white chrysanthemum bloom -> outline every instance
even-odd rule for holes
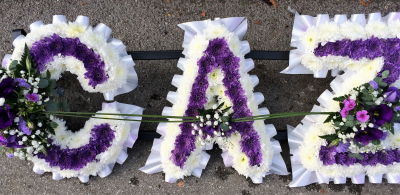
[[[391,174],[396,176],[400,175],[400,165],[398,162],[397,164],[389,165],[387,167],[388,173],[392,173]]]
[[[87,26],[79,23],[74,22],[70,22],[68,26],[66,27],[65,32],[68,37],[75,37],[79,36],[79,35],[87,30]]]
[[[254,87],[254,86],[251,79],[249,74],[245,74],[241,75],[241,76],[239,80],[241,84],[243,89],[246,91],[246,95],[248,96],[253,95]]]
[[[204,30],[204,34],[207,40],[212,40],[216,38],[220,38],[225,37],[229,34],[232,33],[223,25],[219,25],[209,24],[207,28],[205,29]]]
[[[197,61],[194,59],[190,59],[186,62],[188,63],[185,63],[184,68],[183,76],[186,78],[190,79],[192,82],[193,84],[194,80],[198,74],[198,71],[199,67],[197,65]]]
[[[321,24],[317,27],[318,31],[318,42],[322,42],[322,45],[324,45],[328,42],[334,42],[343,38],[340,32],[340,28],[339,27],[336,23],[332,22],[329,22]]]
[[[374,166],[368,166],[370,165],[365,166],[365,170],[367,175],[372,176],[378,175],[382,175],[383,173],[387,173],[388,167],[382,164],[379,163]]]
[[[378,21],[370,21],[365,27],[365,31],[367,35],[368,38],[371,38],[372,36],[380,38],[388,38],[390,32],[388,27],[384,22]]]
[[[233,104],[229,97],[225,96],[222,96],[219,100],[218,104],[222,104],[220,103],[224,102],[224,104],[221,109],[225,109],[229,107],[232,107],[233,105]],[[230,109],[228,113],[232,113],[233,111],[233,109]]]
[[[94,33],[93,30],[89,29],[83,33],[79,36],[81,42],[92,48],[100,48],[108,43],[105,42],[107,41],[103,34],[101,33]]]
[[[398,18],[397,20],[389,22],[388,25],[389,30],[391,37],[395,37],[400,38],[400,21]]]
[[[306,52],[310,52],[314,51],[314,50],[318,45],[318,40],[319,34],[318,30],[315,26],[311,26],[313,27],[308,28],[306,32],[304,32],[304,34],[301,38],[301,42],[303,45]]]
[[[357,71],[366,65],[369,60],[370,62],[370,59],[366,58],[362,58],[358,60],[355,60],[348,58],[345,61],[344,59],[344,63],[343,63],[347,69],[354,71]]]
[[[234,36],[232,33],[232,37],[231,35],[228,41],[228,45],[231,52],[232,51],[235,56],[237,56],[241,54],[240,50],[241,48],[241,42],[238,37],[239,36]]]
[[[335,56],[330,55],[326,56],[320,57],[321,62],[324,69],[328,69],[329,70],[339,68],[344,69],[341,67],[340,66],[345,63],[344,62],[345,58],[340,56]]]
[[[212,72],[207,74],[208,82],[210,86],[214,86],[221,85],[224,83],[222,81],[225,76],[223,71],[219,68],[215,68]]]
[[[396,129],[394,133],[394,135],[389,132],[388,131],[388,135],[385,141],[388,140],[389,142],[389,144],[387,144],[387,147],[390,147],[394,149],[395,148],[400,148],[400,130]],[[385,145],[386,147],[386,144]]]
[[[107,72],[108,74],[109,79],[116,83],[117,84],[122,84],[126,83],[127,78],[129,73],[125,64],[121,62],[117,63],[114,63],[111,67],[109,71]]]
[[[321,145],[326,142],[325,140],[319,137],[320,136],[324,135],[323,132],[322,132],[319,124],[314,124],[312,125],[311,125],[308,132],[304,135],[304,139],[303,141],[305,144],[306,142],[308,147],[316,147]]]
[[[340,31],[343,37],[349,39],[353,41],[359,39],[366,39],[366,33],[364,27],[359,24],[355,22],[346,21],[340,25]]]
[[[193,38],[189,45],[188,52],[188,57],[196,60],[200,58],[203,54],[203,50],[204,52],[208,46],[209,42],[206,38],[204,34],[196,34]]]
[[[322,174],[322,175],[326,177],[333,178],[343,177],[344,173],[343,168],[343,166],[336,164],[332,164],[334,165],[325,166],[317,171]]]
[[[220,96],[221,97],[225,96],[225,91],[227,90],[224,85],[218,85],[216,88],[216,95]]]
[[[305,66],[308,69],[312,71],[319,71],[323,69],[324,69],[324,67],[320,59],[321,58],[316,57],[313,53],[307,53],[303,55],[302,58],[301,64]]]
[[[187,104],[188,104],[187,102],[183,102],[177,101],[172,107],[174,115],[177,116],[184,116],[185,114],[185,112],[187,108]]]
[[[237,170],[239,174],[247,174],[249,166],[249,160],[245,153],[241,152],[241,153],[237,155],[233,155],[233,166],[231,166]]]
[[[303,145],[299,147],[299,155],[301,162],[305,168],[311,171],[314,171],[318,169],[319,160],[318,156],[319,148],[309,147]]]

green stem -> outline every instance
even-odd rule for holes
[[[147,122],[156,122],[160,123],[161,122],[169,123],[173,123],[180,122],[178,123],[187,122],[198,122],[198,120],[194,120],[180,121],[157,121],[145,120],[141,120],[125,119],[110,118],[98,117],[82,116],[75,115],[61,114],[54,114],[52,115],[61,116],[66,116],[82,118],[90,118],[99,119],[116,120],[130,121]]]
[[[74,114],[91,115],[110,115],[127,116],[135,116],[142,117],[159,118],[171,118],[188,119],[196,119],[195,117],[191,117],[175,116],[168,116],[152,115],[148,115],[132,114],[128,114],[110,113],[97,113],[79,112],[67,112],[49,111],[41,111],[44,113],[53,114],[57,113],[64,114]]]
[[[300,116],[307,115],[313,115],[330,114],[334,114],[334,112],[315,112],[307,113],[299,112],[297,113],[281,113],[275,114],[261,115],[249,117],[237,118],[232,120],[232,122],[243,122],[257,120],[263,120],[279,118],[288,117]]]

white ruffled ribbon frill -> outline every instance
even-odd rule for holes
[[[126,83],[119,88],[107,93],[102,93],[106,101],[110,101],[114,100],[114,97],[122,94],[130,92],[138,86],[138,77],[136,72],[134,68],[135,64],[132,59],[130,55],[129,56],[126,50],[126,47],[121,40],[109,37],[113,31],[109,27],[102,23],[100,23],[92,30],[102,34],[106,38],[107,42],[111,44],[115,49],[118,53],[120,57],[122,62],[124,63],[128,70],[128,74],[127,78]],[[63,23],[68,23],[66,16],[62,15],[54,15],[52,24]],[[89,18],[81,15],[76,18],[75,22],[82,24],[89,27]],[[42,21],[36,21],[29,26],[31,31],[45,25]],[[10,60],[11,56],[10,54],[6,54],[2,61],[2,66],[6,67],[7,62]],[[26,37],[23,35],[19,35],[13,42],[13,46],[15,47],[19,41]]]
[[[326,78],[328,71],[329,70],[312,71],[308,69],[301,64],[302,56],[306,53],[303,45],[301,42],[301,38],[308,28],[313,26],[317,27],[322,24],[329,22],[333,22],[339,25],[349,20],[347,19],[347,15],[336,15],[330,19],[328,14],[320,14],[315,17],[310,16],[306,15],[300,15],[296,12],[293,26],[291,42],[290,47],[297,47],[297,49],[291,50],[289,56],[289,66],[279,73],[290,74],[313,74],[315,78]],[[351,15],[349,21],[358,23],[362,26],[366,26],[367,22],[373,21],[381,21],[386,23],[400,19],[400,12],[393,12],[384,17],[381,16],[381,13],[373,13],[369,14],[367,21],[364,14],[355,14]],[[330,75],[334,77],[338,75],[339,71],[338,69],[332,69]]]
[[[316,182],[329,184],[330,181],[332,181],[336,184],[342,184],[346,183],[346,177],[330,178],[324,176],[316,171],[311,171],[306,169],[303,165],[300,159],[299,147],[303,144],[304,136],[308,131],[310,126],[317,121],[318,115],[310,115],[306,116],[296,128],[289,125],[287,125],[288,137],[288,141],[290,150],[291,158],[292,172],[293,178],[291,183],[289,183],[289,187],[299,187],[308,185]],[[317,100],[320,104],[320,106],[314,105],[314,106],[311,112],[322,112],[323,108],[327,108],[329,106],[327,102],[329,102],[334,97],[334,93],[339,91],[342,86],[344,80],[354,74],[356,73],[348,70],[346,73],[337,77],[332,81],[331,86],[333,92],[329,91],[328,89],[323,92]],[[400,183],[400,175],[391,174],[391,173],[380,175],[368,175],[369,181],[371,183],[381,183],[383,178],[387,179],[389,183]],[[362,174],[351,177],[352,183],[357,184],[363,184],[365,181],[365,174]]]
[[[227,18],[223,19],[217,18],[213,21],[209,20],[184,23],[177,25],[185,31],[183,46],[183,54],[187,56],[189,45],[195,35],[204,31],[209,24],[217,25],[221,24],[228,28],[229,31],[233,32],[242,40],[247,30],[247,20],[243,17],[236,17],[232,18]],[[152,147],[150,156],[146,162],[145,166],[139,169],[147,174],[151,174],[163,171],[160,152],[161,143],[163,142],[166,136],[166,123],[160,123],[157,129],[157,132],[162,135],[160,139],[155,139]],[[271,138],[277,134],[275,127],[271,124],[266,124],[267,134],[271,140],[274,153],[270,170],[266,175],[271,174],[287,175],[288,174],[286,166],[280,153],[282,151],[279,142]],[[211,150],[213,147],[213,143],[204,145],[202,153],[201,151],[202,158],[199,166],[192,171],[192,176],[200,177],[203,169],[205,169],[210,157],[204,150]],[[224,150],[221,156],[226,167],[231,167],[233,164],[233,158],[228,151]],[[247,73],[254,68],[254,63],[252,59],[245,59],[244,69]],[[167,100],[174,104],[178,101],[178,93],[170,91],[167,96]],[[250,52],[250,47],[247,41],[241,41],[241,53],[244,55]],[[180,83],[186,81],[182,81],[183,75],[174,75],[172,82],[172,85],[179,87]],[[177,67],[184,71],[185,71],[185,65],[188,58],[180,58]],[[254,94],[257,105],[264,101],[264,96],[260,93],[254,93]],[[172,107],[165,107],[163,110],[162,115],[168,116],[169,115],[173,115],[173,111]],[[250,75],[251,81],[254,87],[260,82],[256,75]],[[165,173],[165,182],[173,183],[178,180]],[[268,108],[259,108],[260,115],[269,113]],[[262,183],[263,178],[257,178],[251,177],[253,183]]]
[[[128,156],[127,152],[127,148],[132,148],[134,144],[138,137],[139,126],[141,122],[139,121],[127,121],[130,125],[130,131],[127,139],[124,143],[121,151],[115,161],[107,165],[105,165],[103,169],[97,172],[97,175],[103,178],[109,175],[112,171],[115,163],[122,164],[124,163]],[[116,102],[102,104],[102,109],[112,108],[111,109],[115,108],[122,114],[137,114],[142,115],[144,109],[140,107],[133,105]],[[79,175],[78,177],[81,182],[85,183],[89,181],[89,175]],[[53,172],[53,177],[52,175],[53,180],[60,180],[64,178],[58,172]],[[45,171],[34,165],[33,167],[33,171],[38,174],[43,174]],[[142,117],[127,116],[123,116],[124,119],[141,120]]]

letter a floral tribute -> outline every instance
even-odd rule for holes
[[[87,182],[90,175],[104,177],[110,174],[116,162],[122,164],[127,157],[127,147],[132,147],[138,135],[139,121],[123,121],[135,118],[131,116],[119,116],[119,114],[141,114],[143,109],[136,106],[116,102],[103,104],[103,109],[96,114],[97,118],[89,119],[80,131],[74,132],[68,131],[64,121],[51,115],[59,109],[69,112],[66,101],[58,103],[55,99],[58,95],[55,89],[56,81],[61,77],[61,73],[67,70],[77,75],[83,89],[89,92],[102,92],[108,100],[112,100],[115,95],[132,91],[137,85],[137,75],[133,68],[134,64],[131,58],[125,51],[125,47],[120,40],[110,38],[111,30],[102,23],[93,29],[89,24],[89,18],[80,15],[75,22],[67,22],[65,16],[53,16],[53,24],[44,25],[40,20],[30,25],[31,31],[26,37],[22,35],[16,38],[13,43],[15,47],[13,55],[5,55],[0,70],[0,144],[3,153],[10,157],[17,157],[34,162],[33,170],[37,173],[52,172],[54,181],[64,178],[77,177],[83,182]],[[113,114],[108,116],[101,113]]]
[[[144,172],[150,174],[162,171],[165,173],[165,180],[171,183],[186,176],[192,175],[200,177],[210,157],[204,150],[211,150],[214,143],[218,143],[223,151],[222,156],[227,167],[232,166],[241,174],[252,179],[253,183],[261,183],[264,176],[271,173],[280,174],[288,174],[280,154],[281,150],[279,142],[270,138],[277,133],[273,125],[265,125],[263,120],[248,120],[232,122],[231,118],[250,118],[256,115],[270,114],[267,108],[258,108],[258,105],[265,99],[261,93],[253,93],[254,86],[258,83],[258,77],[246,74],[255,67],[252,59],[244,59],[244,55],[250,51],[248,41],[241,41],[247,29],[247,21],[242,18],[227,18],[179,24],[179,26],[186,31],[183,45],[185,58],[181,58],[178,63],[178,67],[184,71],[183,75],[175,75],[172,84],[178,88],[177,92],[169,92],[167,99],[175,105],[171,107],[166,107],[162,115],[171,115],[191,117],[197,117],[198,121],[181,123],[160,123],[156,131],[162,135],[161,139],[155,139],[150,156],[145,166],[140,169]]]
[[[391,13],[387,16],[382,18],[380,13],[369,14],[368,21],[363,14],[352,15],[349,21],[345,15],[337,15],[331,20],[328,15],[319,15],[315,18],[308,16],[296,15],[293,31],[292,44],[299,49],[291,51],[290,66],[283,72],[292,74],[314,72],[315,77],[325,77],[328,70],[332,70],[334,76],[338,70],[344,70],[345,73],[337,77],[331,84],[332,92],[327,90],[317,99],[321,106],[314,106],[312,112],[330,112],[329,116],[316,115],[306,116],[296,128],[288,126],[289,136],[289,142],[292,156],[293,180],[288,186],[294,187],[307,185],[315,182],[322,183],[328,183],[333,180],[335,184],[346,183],[346,178],[351,178],[352,182],[356,184],[364,183],[366,174],[370,183],[381,183],[383,178],[387,179],[388,183],[400,183],[400,123],[400,94],[399,90],[400,58],[400,13]]]

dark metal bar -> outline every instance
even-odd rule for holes
[[[22,35],[26,36],[26,32],[22,29],[15,29],[12,31],[12,35],[13,41],[20,35]]]
[[[171,50],[169,51],[128,51],[127,53],[131,55],[133,60],[161,60],[174,59],[178,59],[185,56],[182,54],[182,50]],[[245,54],[245,58],[250,58],[260,60],[289,60],[289,51],[252,51],[246,55]]]
[[[156,139],[161,137],[161,135],[154,131],[139,131],[139,138],[140,140],[144,140],[151,141],[151,140]],[[273,138],[277,140],[287,140],[287,132],[285,131],[278,131],[277,134]]]

